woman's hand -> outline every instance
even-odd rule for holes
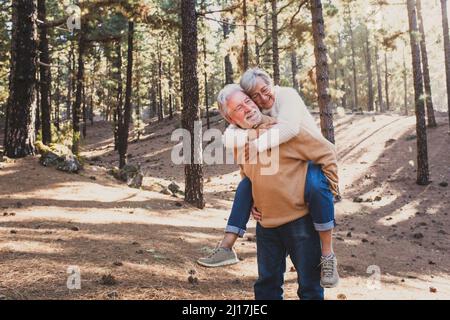
[[[258,211],[256,207],[252,206],[251,213],[253,217],[256,221],[261,221],[262,219],[262,214]]]
[[[271,128],[277,123],[275,120],[271,120],[270,122],[264,123],[259,126],[258,127],[256,130],[256,136],[258,137],[262,135],[262,134],[266,132]]]

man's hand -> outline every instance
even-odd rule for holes
[[[256,221],[261,221],[262,219],[262,214],[258,211],[256,207],[252,206],[251,213],[253,217]]]

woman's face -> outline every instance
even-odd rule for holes
[[[252,99],[258,106],[259,107],[263,109],[270,109],[273,107],[275,99],[273,87],[272,86],[265,83],[264,80],[259,77],[257,77],[255,87],[250,94],[250,96]]]

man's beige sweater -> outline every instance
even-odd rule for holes
[[[304,127],[297,136],[279,146],[279,169],[274,175],[261,175],[261,169],[271,165],[262,165],[258,157],[256,164],[241,164],[241,175],[248,177],[252,183],[252,190],[254,205],[262,214],[261,226],[268,228],[274,228],[295,220],[308,214],[308,208],[305,202],[304,195],[308,164],[309,160],[321,166],[323,171],[329,182],[331,191],[335,196],[339,194],[337,158],[335,146],[322,136],[318,136]],[[267,150],[269,155],[274,150]]]

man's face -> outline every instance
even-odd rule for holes
[[[250,92],[250,96],[251,98],[260,108],[265,109],[271,109],[273,106],[275,100],[274,91],[272,86],[267,84],[260,77],[256,77],[256,85],[252,92]]]
[[[257,106],[245,93],[237,91],[230,96],[227,101],[228,113],[231,123],[235,124],[244,129],[248,129],[252,128],[256,125],[260,124],[262,119],[262,115]]]

